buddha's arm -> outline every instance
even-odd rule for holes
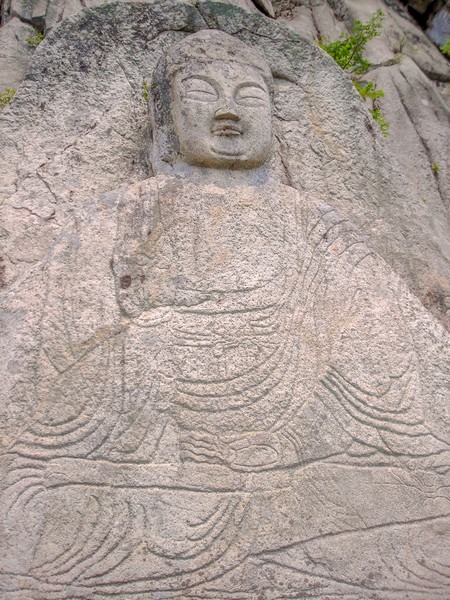
[[[421,323],[432,329],[432,325],[427,323],[429,316],[422,307],[415,308],[416,301],[402,281],[380,257],[367,251],[367,247],[360,243],[352,245],[343,237],[348,246],[339,260],[329,260],[327,272],[328,293],[323,306],[330,334],[329,356],[316,390],[329,412],[333,414],[340,427],[355,441],[349,452],[368,465],[387,456],[395,464],[413,460],[423,469],[439,469],[444,455],[448,455],[448,447],[445,443],[441,428],[435,427],[427,412],[427,397],[438,403],[445,385],[439,376],[436,360],[423,351],[429,346],[431,351],[434,345],[425,340],[419,344],[415,332],[421,329]],[[432,387],[427,393],[426,386]]]

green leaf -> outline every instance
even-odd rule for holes
[[[373,118],[377,123],[384,137],[387,137],[389,134],[389,124],[379,108],[373,108],[375,109],[370,109],[370,113],[371,113]]]
[[[375,83],[370,81],[365,85],[364,85],[356,80],[353,80],[353,83],[363,99],[366,100],[367,97],[372,100],[376,100],[379,98],[384,97],[384,93],[381,89],[376,89]]]
[[[374,102],[374,106],[370,111],[374,119],[378,124],[383,135],[387,136],[389,132],[389,125],[376,102],[380,98],[384,97],[384,92],[376,88],[374,82],[361,82],[356,78],[365,74],[372,65],[363,55],[368,42],[376,37],[381,33],[384,14],[381,10],[377,10],[366,24],[358,20],[353,24],[351,33],[341,35],[339,39],[333,42],[327,39],[323,39],[318,42],[319,47],[329,54],[343,70],[349,71],[352,75],[352,81],[365,102],[368,98]]]
[[[0,92],[0,108],[2,108],[6,106],[13,98],[16,93],[16,90],[10,88],[6,88],[5,92]]]
[[[352,28],[352,33],[341,35],[339,39],[333,42],[326,39],[320,41],[319,46],[324,50],[345,70],[349,70],[358,75],[366,73],[372,64],[362,56],[368,42],[377,36],[381,33],[382,25],[384,14],[381,10],[377,10],[368,22],[355,21]]]
[[[440,46],[440,48],[441,52],[447,56],[450,56],[450,39],[447,39],[447,40],[444,45]]]
[[[25,40],[28,45],[32,47],[37,47],[44,39],[44,34],[40,33],[35,30],[35,34],[34,35],[27,38]]]

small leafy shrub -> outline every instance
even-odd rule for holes
[[[374,82],[369,81],[366,85],[354,79],[353,83],[363,99],[365,100],[368,98],[374,101],[384,96],[384,92],[380,89],[376,89]]]
[[[360,81],[361,76],[367,73],[372,65],[363,55],[368,42],[376,37],[381,33],[384,14],[381,10],[377,10],[367,23],[356,21],[353,25],[351,33],[342,35],[335,42],[325,39],[318,41],[319,46],[331,56],[343,70],[350,72],[354,84],[364,101],[368,99],[373,100],[373,107],[370,111],[374,119],[378,124],[383,135],[388,136],[389,126],[377,102],[385,93],[381,90],[377,90],[374,82],[364,82]]]
[[[146,101],[147,102],[148,101],[149,93],[149,84],[145,79],[142,84],[142,90],[141,95],[145,102]]]
[[[385,117],[379,108],[368,109],[373,118],[378,125],[383,136],[386,137],[389,135],[389,130],[390,126]]]
[[[29,37],[25,39],[26,42],[29,46],[34,48],[38,46],[44,39],[44,34],[39,32],[35,30],[34,35]]]
[[[439,164],[435,162],[434,162],[432,166],[433,173],[436,175],[439,173],[440,169]]]
[[[356,75],[360,75],[366,73],[372,64],[363,57],[363,53],[368,42],[378,36],[381,32],[384,14],[381,10],[377,10],[368,22],[355,21],[352,28],[352,33],[341,35],[337,41],[333,42],[327,40],[319,42],[319,46],[327,52],[339,65],[344,70],[348,70]]]
[[[0,110],[6,106],[13,98],[16,92],[16,90],[10,88],[6,88],[5,92],[0,92]]]
[[[443,54],[447,56],[450,56],[450,39],[448,39],[445,43],[444,45],[440,46],[440,49]]]

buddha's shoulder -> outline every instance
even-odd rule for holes
[[[290,204],[292,210],[295,214],[299,225],[311,239],[317,241],[323,238],[328,241],[333,237],[344,237],[355,242],[355,238],[362,242],[368,242],[368,237],[361,232],[355,223],[331,204],[321,199],[315,198],[312,194],[300,191],[290,186],[280,184],[277,189],[277,194],[280,199],[286,206]]]
[[[346,220],[335,207],[331,204],[316,197],[311,193],[297,189],[291,186],[281,183],[274,187],[275,194],[284,204],[292,206],[299,216],[303,217],[308,222],[318,222],[338,224],[340,222]]]

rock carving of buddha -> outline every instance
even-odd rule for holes
[[[222,32],[205,30],[178,42],[156,67],[152,88],[154,178],[98,198],[77,230],[62,235],[54,250],[54,266],[49,269],[49,290],[39,396],[42,407],[17,444],[8,507],[15,523],[24,514],[22,557],[24,590],[45,582],[46,598],[70,598],[145,597],[157,592],[171,594],[213,590],[246,598],[270,585],[263,577],[267,564],[290,565],[293,583],[302,571],[315,581],[324,576],[317,564],[328,564],[327,578],[357,586],[364,575],[354,561],[351,566],[339,563],[342,538],[356,553],[362,536],[377,558],[386,544],[401,554],[406,528],[420,541],[422,522],[438,526],[450,511],[442,467],[449,452],[445,434],[426,403],[408,317],[397,298],[410,298],[403,283],[331,207],[312,207],[293,189],[279,183],[274,175],[271,122],[273,82],[269,66],[252,48]],[[71,259],[86,265],[84,282],[72,282],[66,274]],[[304,566],[312,543],[317,557],[316,565]],[[76,328],[88,322],[91,334]]]

